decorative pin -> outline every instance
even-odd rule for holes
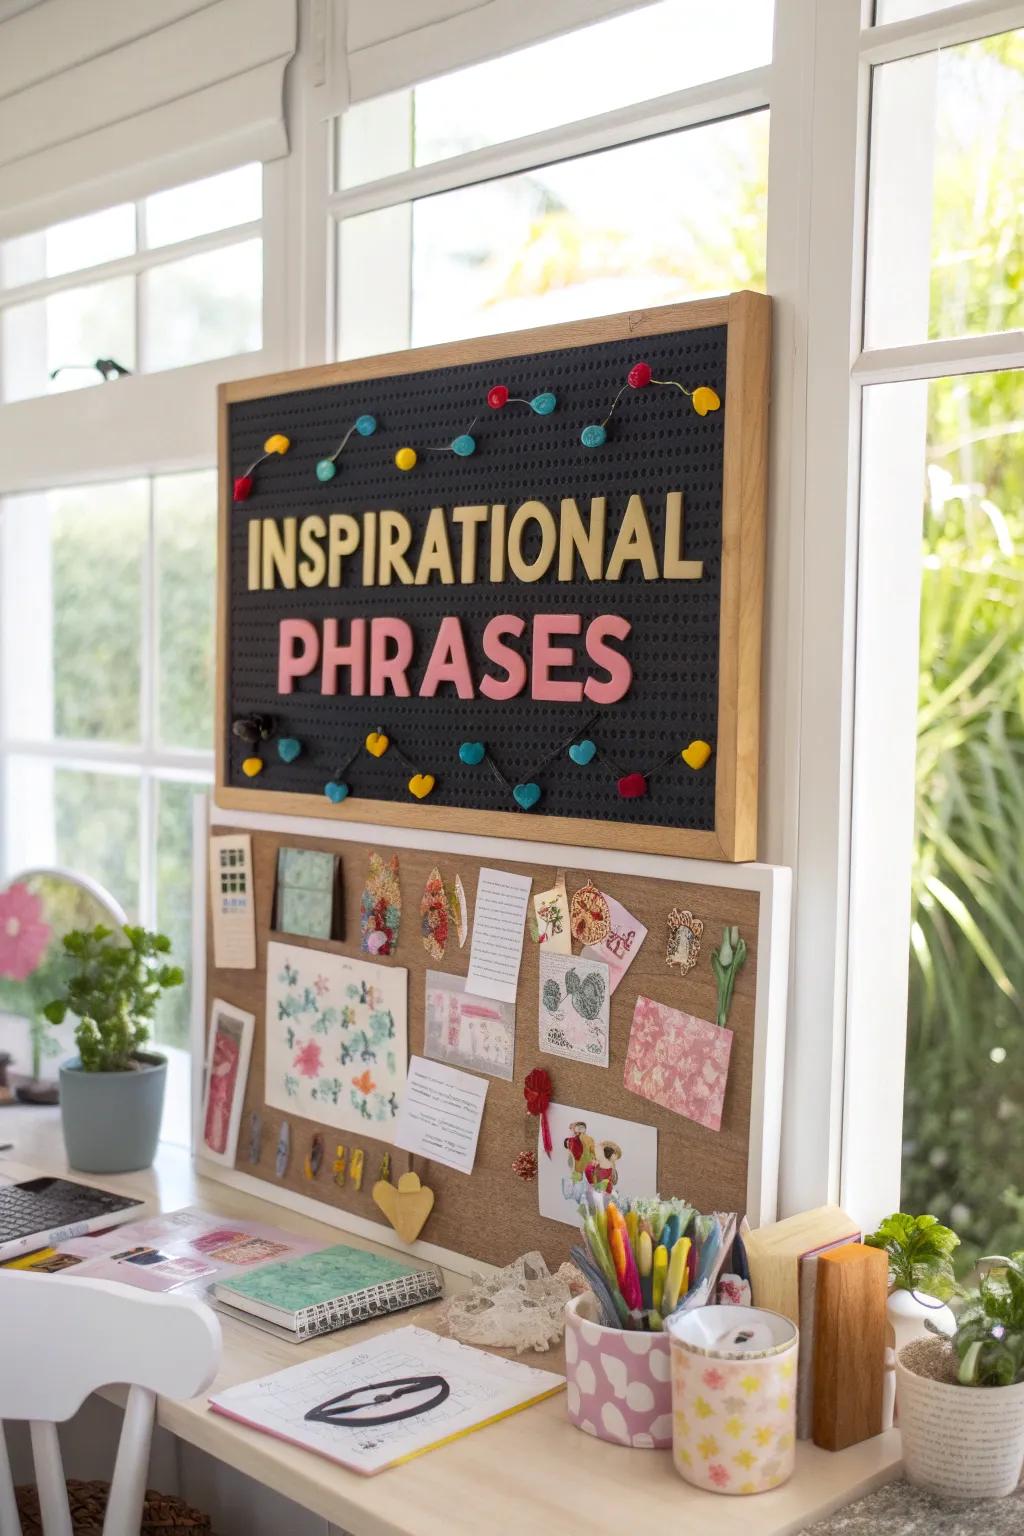
[[[432,1189],[422,1185],[418,1173],[406,1172],[400,1176],[396,1188],[383,1173],[372,1188],[372,1198],[404,1243],[410,1244],[416,1241],[432,1210],[435,1198]]]
[[[279,758],[286,763],[291,763],[301,755],[302,749],[302,743],[295,737],[281,737],[277,744]]]
[[[264,763],[260,751],[261,744],[270,739],[274,732],[275,724],[273,717],[260,714],[253,714],[236,718],[232,724],[232,734],[253,749],[243,760],[241,765],[243,773],[250,778],[257,776],[263,771]]]
[[[611,930],[610,911],[607,900],[589,878],[585,885],[578,889],[573,895],[570,908],[570,927],[573,938],[584,946],[599,943],[606,938]]]
[[[705,741],[698,739],[690,742],[688,746],[681,751],[680,757],[693,771],[698,771],[703,768],[710,758],[712,750],[710,744]]]
[[[408,446],[400,448],[395,454],[394,463],[399,470],[409,472],[415,467],[418,457],[416,450]]]
[[[337,1143],[332,1168],[333,1181],[337,1187],[344,1188],[346,1180],[347,1152],[345,1145]]]
[[[711,963],[716,979],[718,991],[717,1022],[720,1027],[726,1027],[736,976],[747,957],[747,944],[741,937],[737,926],[725,926],[721,943],[711,954]]]
[[[557,399],[554,393],[547,391],[542,392],[530,399],[519,397],[511,397],[507,385],[498,384],[491,387],[487,393],[487,403],[494,410],[502,409],[509,403],[525,403],[536,415],[545,416],[550,414],[556,409]]]
[[[283,1178],[287,1170],[290,1153],[290,1127],[287,1121],[280,1122],[275,1162],[275,1171],[278,1178]]]
[[[259,1112],[254,1110],[250,1115],[249,1132],[249,1160],[251,1165],[258,1165],[261,1158],[262,1136],[262,1118]]]
[[[345,761],[335,769],[331,779],[324,784],[324,793],[326,797],[332,804],[337,805],[343,802],[351,793],[350,788],[344,777],[347,770],[358,755],[361,749],[358,745]]]
[[[550,1077],[546,1069],[534,1068],[527,1076],[524,1083],[524,1097],[527,1114],[538,1119],[540,1124],[541,1140],[546,1156],[550,1158],[553,1144],[547,1111],[552,1099],[552,1086]]]
[[[277,433],[268,437],[264,444],[264,453],[250,464],[241,475],[235,478],[233,485],[233,497],[236,502],[243,502],[250,498],[255,485],[254,471],[269,458],[276,455],[282,456],[288,452],[291,445],[289,438],[283,434]]]
[[[364,1167],[364,1151],[360,1148],[353,1148],[350,1171],[352,1185],[357,1191],[361,1190]]]
[[[607,439],[607,428],[623,396],[630,390],[636,391],[650,386],[665,387],[674,387],[689,399],[694,410],[698,415],[703,416],[720,408],[721,402],[715,390],[704,384],[691,391],[677,380],[654,379],[649,363],[639,360],[629,370],[626,383],[619,389],[603,422],[586,425],[581,431],[580,440],[584,447],[592,449],[602,447]]]
[[[318,1131],[312,1138],[310,1149],[304,1161],[304,1176],[309,1181],[315,1180],[318,1176],[323,1163],[324,1149],[323,1136]]]
[[[668,914],[667,929],[666,962],[669,966],[678,965],[681,975],[686,975],[696,964],[700,951],[705,924],[703,920],[694,916],[689,910],[674,909]]]
[[[315,472],[318,480],[322,483],[328,483],[334,478],[337,471],[337,460],[354,432],[364,437],[372,436],[377,429],[377,419],[368,413],[359,416],[345,434],[334,453],[318,461]]]
[[[465,432],[458,435],[449,444],[442,447],[429,447],[424,451],[431,452],[452,452],[457,456],[463,458],[471,456],[476,450],[477,444],[476,440],[471,434],[478,418],[474,417]]]

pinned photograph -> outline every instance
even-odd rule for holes
[[[212,1001],[206,1059],[200,1157],[234,1167],[255,1025],[254,1015],[216,998]]]
[[[538,1198],[540,1215],[574,1226],[580,1226],[577,1207],[587,1185],[604,1192],[635,1196],[653,1193],[657,1188],[657,1129],[584,1108],[554,1103],[547,1108],[554,1150],[547,1157],[538,1132]]]

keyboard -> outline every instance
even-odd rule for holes
[[[133,1213],[143,1204],[141,1200],[54,1177],[40,1177],[0,1188],[0,1254],[7,1245],[29,1237],[40,1237],[42,1246],[49,1236],[70,1227],[85,1223],[95,1230],[107,1223],[117,1225],[126,1219],[125,1213]]]

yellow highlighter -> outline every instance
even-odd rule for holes
[[[663,1303],[661,1309],[663,1316],[668,1316],[677,1306],[684,1277],[686,1273],[686,1261],[691,1239],[684,1237],[677,1240],[673,1247],[668,1266],[663,1295]]]
[[[662,1302],[669,1260],[668,1250],[660,1246],[654,1249],[652,1265],[652,1298],[654,1308],[663,1312]]]

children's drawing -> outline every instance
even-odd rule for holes
[[[465,978],[428,970],[426,981],[424,1055],[430,1059],[482,1072],[508,1081],[513,1077],[515,1045],[515,1005],[467,993]]]
[[[579,1107],[552,1103],[548,1110],[553,1143],[552,1157],[547,1158],[538,1144],[538,1195],[540,1215],[578,1226],[577,1204],[583,1199],[587,1187],[623,1195],[652,1194],[657,1188],[657,1130],[651,1127]]]
[[[596,1065],[607,1067],[609,1042],[609,970],[606,964],[586,958],[567,956],[543,946],[539,950],[539,1046],[541,1051]]]

